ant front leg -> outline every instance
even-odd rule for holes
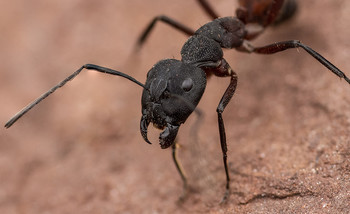
[[[175,141],[172,146],[172,154],[173,160],[178,171],[180,175],[183,182],[183,192],[179,199],[180,202],[184,201],[185,197],[186,198],[188,190],[188,184],[186,176],[183,169],[178,160],[177,155],[177,150],[179,146]]]
[[[177,150],[180,146],[177,142],[176,138],[174,142],[172,145],[172,156],[177,170],[180,175],[181,178],[183,183],[183,191],[179,199],[179,202],[183,202],[186,198],[187,195],[189,191],[188,182],[184,171],[177,157]],[[176,98],[182,102],[182,105],[186,105],[187,106],[193,110],[197,117],[197,118],[191,130],[191,136],[195,137],[194,138],[194,140],[197,144],[198,137],[197,135],[198,133],[198,129],[201,123],[203,117],[202,112],[198,109],[190,102],[181,96],[179,96],[175,94],[169,94],[167,95]]]
[[[221,77],[230,77],[230,82],[219,103],[217,108],[218,122],[219,131],[221,148],[222,149],[223,159],[226,177],[226,190],[224,196],[221,201],[220,203],[225,203],[227,200],[230,194],[230,179],[227,161],[227,149],[226,136],[223,118],[222,119],[222,114],[225,108],[230,101],[235,92],[237,85],[238,78],[236,73],[231,69],[229,65],[226,61],[225,59],[222,59],[220,64],[218,68],[212,69],[207,70],[207,72],[211,72],[215,75]]]
[[[234,94],[237,84],[237,74],[232,71],[230,83],[223,96],[217,108],[219,130],[221,147],[223,155],[223,159],[226,176],[226,190],[223,198],[221,202],[222,203],[226,202],[229,196],[230,192],[230,178],[228,169],[227,158],[227,149],[226,136],[223,118],[222,119],[222,114],[226,106],[229,102]]]
[[[173,19],[163,15],[159,15],[161,16],[156,16],[150,23],[147,27],[143,32],[137,41],[137,47],[139,48],[144,44],[146,40],[149,36],[150,32],[154,29],[155,24],[159,21],[160,21],[167,24],[176,29],[184,33],[189,36],[193,35],[195,31],[181,23],[176,21]]]

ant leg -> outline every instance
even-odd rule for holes
[[[217,19],[219,16],[217,14],[209,4],[207,1],[208,0],[197,0],[197,1],[202,7],[208,15],[212,17],[213,19]]]
[[[181,202],[186,198],[188,191],[188,183],[184,171],[181,166],[177,158],[177,152],[176,154],[177,149],[180,145],[176,143],[176,139],[172,146],[172,156],[176,167],[180,175],[183,182],[183,192],[179,199],[179,202]],[[198,129],[201,123],[200,122],[202,121],[203,113],[187,100],[180,96],[175,94],[168,94],[169,96],[174,97],[182,101],[184,105],[186,105],[191,108],[193,109],[197,116],[197,119],[193,125],[192,129],[191,127],[191,132],[195,134],[191,135],[193,136],[195,143],[198,143]]]
[[[147,27],[143,32],[137,41],[137,48],[140,48],[145,42],[149,35],[151,31],[154,27],[157,22],[159,21],[163,22],[180,31],[190,36],[194,34],[194,30],[166,16],[162,15],[158,16],[156,16]]]
[[[224,94],[221,99],[217,108],[219,130],[221,147],[223,155],[223,160],[225,169],[226,177],[226,191],[220,203],[224,203],[228,199],[230,192],[230,180],[227,161],[227,148],[226,137],[223,118],[222,117],[222,113],[234,94],[235,90],[237,86],[237,78],[238,80],[236,73],[231,70],[231,78],[230,83]]]
[[[291,41],[287,41],[279,42],[265,46],[261,47],[254,47],[250,46],[251,50],[248,52],[252,52],[260,54],[272,54],[283,51],[288,49],[301,47],[302,48],[322,64],[336,75],[341,78],[344,78],[350,85],[350,80],[343,72],[330,62],[318,53],[309,47],[297,40],[289,40]]]
[[[201,112],[202,111],[196,108],[194,111],[197,115],[197,119],[193,124],[190,130],[191,135],[193,139],[193,141],[197,146],[198,144],[198,131],[200,126],[202,122],[203,117],[203,113]]]
[[[138,48],[142,46],[145,42],[156,23],[159,21],[163,22],[188,35],[188,36],[192,36],[193,35],[195,31],[188,27],[178,22],[173,19],[163,15],[161,15],[155,17],[143,32],[139,38],[137,42],[137,46]],[[219,17],[206,0],[198,0],[198,2],[209,15],[210,16],[214,19],[218,18]]]
[[[20,118],[31,109],[59,88],[63,86],[69,81],[75,78],[84,68],[90,70],[94,70],[100,72],[123,77],[139,85],[147,90],[149,90],[145,88],[145,85],[128,75],[118,71],[96,65],[90,64],[86,64],[81,67],[76,71],[65,79],[52,88],[48,91],[43,94],[38,98],[31,103],[29,104],[11,118],[5,125],[6,129],[10,127]]]
[[[183,201],[185,198],[187,194],[188,190],[188,186],[187,179],[181,165],[180,164],[177,158],[177,152],[176,152],[179,145],[175,142],[174,142],[172,146],[172,154],[173,160],[178,171],[180,175],[183,182],[183,192],[179,199],[179,201]]]

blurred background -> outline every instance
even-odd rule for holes
[[[161,150],[157,142],[159,131],[151,128],[150,135],[153,146],[146,144],[139,133],[141,88],[125,79],[89,71],[81,73],[78,77],[38,105],[9,129],[0,128],[0,213],[9,213],[140,213],[209,212],[230,211],[243,212],[274,209],[281,212],[288,207],[296,211],[303,208],[309,211],[323,209],[334,211],[346,210],[349,200],[349,173],[350,87],[346,82],[336,77],[302,50],[291,50],[271,56],[248,55],[233,51],[225,51],[225,57],[240,78],[237,93],[225,111],[224,117],[229,148],[229,158],[233,192],[228,205],[223,207],[217,205],[224,192],[225,180],[218,134],[216,107],[230,80],[216,77],[211,78],[199,107],[204,113],[204,121],[199,130],[199,144],[192,142],[190,128],[196,118],[192,115],[180,130],[179,142],[181,146],[179,157],[195,190],[181,207],[175,203],[181,193],[182,183],[172,162],[170,150]],[[165,14],[195,29],[211,20],[194,0],[190,1],[92,0],[35,0],[29,1],[0,1],[0,95],[1,101],[0,122],[4,125],[8,119],[23,107],[86,63],[92,63],[112,68],[130,75],[143,82],[149,69],[158,61],[165,58],[180,58],[180,49],[188,37],[160,22],[139,53],[133,52],[135,42],[146,25],[157,15]],[[254,42],[257,46],[290,39],[298,39],[316,50],[350,76],[350,44],[349,40],[350,2],[343,0],[322,0],[318,1],[299,1],[300,7],[295,17],[283,25],[269,29]],[[233,16],[237,4],[234,0],[209,1],[222,16]],[[262,196],[268,194],[287,199],[278,201]],[[288,194],[298,196],[289,200]]]

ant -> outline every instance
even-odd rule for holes
[[[85,64],[72,74],[35,100],[15,115],[5,124],[6,129],[10,127],[27,112],[56,90],[77,76],[83,69],[94,70],[100,72],[123,77],[135,83],[143,88],[141,101],[142,107],[142,114],[140,124],[140,132],[145,142],[151,144],[147,136],[148,126],[152,123],[156,127],[162,130],[159,137],[159,142],[162,149],[172,148],[174,162],[183,182],[184,197],[187,191],[187,180],[176,157],[177,144],[175,140],[180,127],[194,111],[199,112],[195,109],[205,90],[207,79],[213,75],[220,77],[230,77],[230,82],[217,107],[218,125],[226,179],[225,193],[222,202],[226,202],[230,192],[230,179],[227,161],[227,146],[225,130],[222,114],[235,92],[237,85],[237,75],[223,57],[223,49],[235,49],[241,52],[263,54],[272,54],[294,48],[302,48],[337,76],[345,79],[350,85],[350,80],[343,72],[314,50],[297,40],[278,42],[260,47],[253,46],[250,41],[262,33],[267,26],[279,23],[292,17],[297,8],[296,0],[239,0],[239,7],[236,11],[236,17],[219,17],[206,0],[196,0],[214,20],[204,25],[195,31],[180,23],[166,16],[156,16],[141,35],[137,43],[139,48],[145,42],[156,22],[161,21],[190,36],[183,46],[181,52],[182,59],[165,59],[158,62],[148,71],[145,85],[125,73],[92,64]]]

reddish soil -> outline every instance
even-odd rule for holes
[[[225,51],[225,57],[240,78],[236,94],[224,113],[229,150],[228,155],[232,192],[226,205],[218,205],[224,191],[225,179],[217,126],[216,106],[228,84],[228,79],[211,77],[199,107],[205,114],[204,121],[199,131],[199,144],[194,144],[189,131],[196,118],[192,115],[180,130],[179,139],[180,144],[179,157],[187,173],[193,191],[183,204],[178,204],[182,183],[171,158],[171,150],[161,150],[157,142],[159,131],[152,129],[149,133],[153,146],[146,144],[139,133],[140,105],[141,88],[121,78],[89,72],[83,73],[34,109],[8,130],[0,129],[0,213],[234,213],[349,213],[350,206],[350,85],[335,76],[301,49],[268,56],[242,54],[235,51]],[[129,74],[144,82],[147,72],[158,59],[177,57],[187,37],[163,24],[159,24],[139,54],[133,54],[133,46],[139,34],[153,17],[160,14],[166,14],[195,29],[209,21],[209,17],[198,7],[195,1],[129,0],[98,1],[94,0],[38,0],[26,1],[1,1],[0,38],[0,95],[2,103],[0,118],[2,124],[26,104],[86,63],[93,63],[113,68]],[[350,28],[350,0],[322,0],[316,1],[300,1],[299,13],[284,25],[269,29],[253,43],[261,45],[283,40],[298,39],[321,53],[350,76]],[[214,8],[224,16],[233,15],[236,4],[234,0],[217,0]]]

